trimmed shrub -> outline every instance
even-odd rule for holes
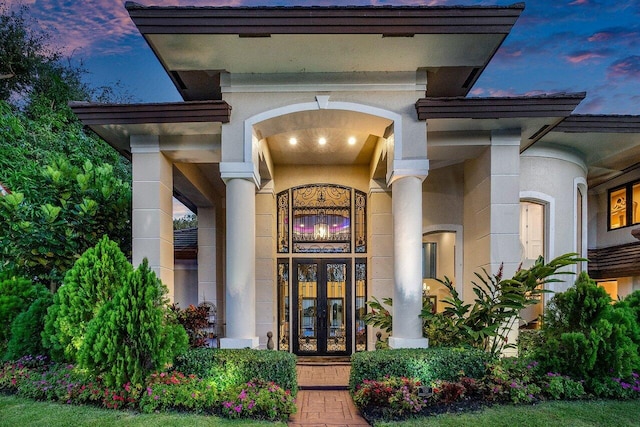
[[[88,325],[85,340],[78,354],[80,367],[88,368],[95,374],[102,376],[105,385],[109,387],[120,387],[129,382],[135,385],[143,383],[145,378],[152,372],[163,370],[168,363],[172,362],[174,357],[188,348],[188,338],[183,327],[172,318],[165,297],[166,289],[150,268],[146,257],[140,266],[128,276],[112,300],[103,305],[97,315]]]
[[[434,347],[425,349],[409,349],[379,350],[372,352],[360,352],[351,356],[350,391],[355,392],[357,386],[361,384],[366,380],[382,380],[385,376],[413,378],[420,381],[424,384],[428,384],[436,380],[457,381],[460,377],[481,378],[486,374],[486,364],[493,358],[482,350],[471,348],[464,348]]]
[[[255,379],[269,382],[273,382],[283,389],[288,390],[295,396],[298,389],[296,371],[296,356],[288,352],[241,349],[215,349],[202,348],[190,350],[177,357],[174,365],[175,369],[186,374],[193,374],[204,379],[213,379],[220,391],[243,384]]]
[[[23,312],[16,317],[11,326],[11,337],[7,346],[7,351],[5,355],[5,360],[15,360],[24,356],[31,355],[41,355],[48,354],[42,343],[41,335],[44,329],[44,323],[48,308],[53,304],[53,296],[48,290],[43,296],[37,299],[31,304],[26,312]]]
[[[4,354],[7,344],[10,339],[10,328],[12,323],[20,313],[27,311],[31,304],[40,297],[47,296],[52,294],[42,284],[34,284],[28,279],[4,272],[0,274],[0,326],[0,355]]]
[[[104,236],[96,246],[85,251],[70,270],[66,274],[63,285],[54,296],[54,303],[48,311],[45,321],[45,330],[42,336],[44,346],[49,349],[53,359],[59,361],[75,362],[77,354],[84,341],[87,326],[106,302],[111,300],[125,278],[132,272],[133,268],[116,243]]]

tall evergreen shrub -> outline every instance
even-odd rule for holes
[[[119,387],[129,382],[133,384],[142,384],[146,376],[152,372],[163,369],[178,354],[188,350],[188,337],[183,327],[177,323],[168,306],[165,297],[166,289],[148,265],[146,258],[133,273],[129,274],[112,300],[103,305],[95,318],[89,323],[85,340],[79,354],[79,364],[102,376],[106,386]]]
[[[104,236],[95,247],[88,249],[75,263],[73,267],[67,272],[62,286],[54,296],[54,303],[48,311],[45,321],[45,330],[42,335],[44,346],[50,350],[53,360],[75,362],[77,354],[83,343],[88,323],[93,319],[104,304],[111,299],[123,282],[133,269],[116,243]]]
[[[542,333],[543,342],[536,354],[536,358],[546,370],[572,376],[576,379],[587,380],[587,386],[594,386],[601,381],[615,377],[628,377],[633,370],[640,369],[640,357],[638,352],[640,341],[640,329],[633,310],[623,304],[613,305],[611,298],[603,288],[599,286],[583,271],[577,279],[575,286],[563,293],[556,294],[552,299],[546,312]]]

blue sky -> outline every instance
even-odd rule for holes
[[[530,0],[508,38],[472,90],[470,96],[504,96],[545,93],[587,91],[587,97],[577,109],[576,113],[615,114],[640,114],[640,0]],[[95,86],[108,85],[120,81],[136,101],[149,102],[178,101],[180,96],[129,18],[122,0],[8,0],[9,5],[26,4],[41,27],[52,35],[51,44],[82,63],[89,72],[88,78]],[[136,0],[143,5],[243,6],[322,5],[338,4],[343,5],[509,5],[515,1],[423,0],[321,0],[311,1],[263,0]]]

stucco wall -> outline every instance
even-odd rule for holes
[[[196,260],[186,260],[176,259],[174,266],[174,281],[176,285],[175,287],[174,302],[178,304],[181,309],[185,309],[190,305],[198,306],[198,268]]]
[[[520,168],[520,196],[525,198],[543,203],[548,213],[546,218],[549,222],[545,235],[546,253],[549,259],[562,254],[576,251],[576,197],[575,193],[576,183],[581,180],[586,180],[586,171],[583,163],[578,157],[559,150],[540,149],[532,148],[521,155]],[[563,283],[549,284],[549,288],[556,291],[565,291],[573,282],[573,276],[566,276]]]

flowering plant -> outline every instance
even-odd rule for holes
[[[396,418],[411,413],[418,413],[429,403],[427,398],[418,396],[419,387],[422,385],[420,381],[403,377],[385,377],[382,381],[368,380],[364,380],[363,384],[359,385],[353,397],[356,406],[363,411],[381,411],[384,418]]]
[[[222,407],[222,414],[230,418],[251,418],[286,421],[290,415],[296,412],[295,399],[288,390],[284,390],[273,382],[269,382],[262,380],[252,380],[243,385],[234,388],[229,391],[227,397],[224,401]]]
[[[183,410],[192,410],[198,412],[213,412],[220,402],[220,396],[216,389],[209,382],[198,378],[194,375],[186,376],[179,372],[165,373],[153,373],[147,380],[146,387],[142,392],[139,402],[139,406],[142,411],[148,413],[172,409]]]

